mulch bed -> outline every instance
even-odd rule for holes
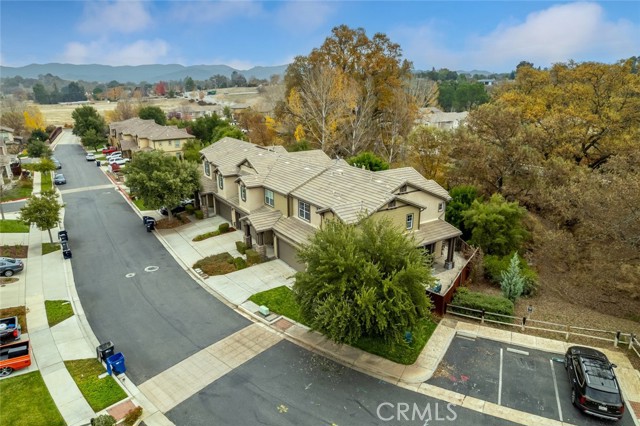
[[[172,218],[173,219],[165,218],[161,219],[156,222],[156,229],[170,229],[182,226],[182,225],[190,223],[192,221],[185,215],[180,216]]]
[[[21,259],[27,258],[28,246],[18,245],[11,246],[7,245],[0,246],[0,256],[4,257],[19,258],[23,258]]]

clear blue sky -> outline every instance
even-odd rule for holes
[[[640,54],[640,1],[561,2],[549,1],[327,1],[320,2],[302,1],[121,1],[12,1],[0,0],[0,65],[11,66],[56,62],[78,64],[133,65],[150,64],[225,64],[240,69],[289,63],[297,55],[305,55],[321,44],[335,26],[345,24],[353,28],[363,27],[368,35],[381,32],[400,45],[405,58],[413,62],[415,69],[441,68],[503,72],[512,70],[522,59],[543,67],[570,60],[611,62]]]

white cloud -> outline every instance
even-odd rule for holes
[[[152,19],[146,8],[147,3],[139,1],[117,0],[114,2],[96,2],[90,1],[85,3],[82,20],[78,25],[79,30],[86,33],[97,34],[109,34],[114,32],[121,33],[131,33],[144,30],[152,24]]]
[[[298,33],[303,32],[309,33],[321,27],[326,23],[328,18],[335,12],[335,7],[339,4],[326,1],[322,2],[310,1],[294,1],[292,2],[286,2],[282,3],[282,7],[275,12],[275,20],[279,27]]]
[[[612,62],[636,54],[640,46],[637,35],[640,31],[638,27],[626,20],[608,21],[601,6],[595,3],[570,3],[551,6],[546,9],[527,15],[524,21],[516,22],[512,19],[497,26],[494,30],[487,34],[473,36],[468,38],[463,49],[453,50],[447,46],[447,40],[443,32],[436,30],[440,26],[430,23],[421,27],[401,30],[399,42],[403,47],[407,58],[413,60],[417,68],[424,68],[426,64],[437,68],[464,69],[483,69],[491,71],[511,71],[522,60],[532,62],[536,65],[545,67],[557,62],[565,62],[572,59],[578,61],[595,61]]]
[[[126,44],[119,44],[110,42],[104,39],[100,39],[88,43],[72,42],[67,44],[61,60],[67,63],[78,64],[101,64],[117,66],[118,65],[139,65],[164,63],[169,52],[169,45],[163,40],[158,39],[152,40],[138,40],[132,43]]]
[[[258,17],[264,14],[263,6],[260,2],[246,1],[200,1],[196,2],[176,2],[170,15],[173,19],[184,22],[203,23],[214,23],[233,22],[234,18],[241,17],[244,19]],[[241,31],[241,26],[237,29]]]

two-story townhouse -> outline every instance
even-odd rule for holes
[[[10,165],[11,163],[11,156],[8,152],[8,145],[14,143],[14,129],[2,126],[0,126],[0,177],[3,178],[10,179],[12,176]]]
[[[157,150],[181,157],[184,146],[186,142],[195,138],[195,136],[191,135],[184,129],[179,129],[175,126],[165,126],[159,125],[153,120],[145,120],[138,118],[132,118],[119,122],[114,122],[109,125],[109,139],[111,144],[120,148],[123,152],[123,156],[131,158],[134,152]]]
[[[246,242],[264,254],[274,254],[296,269],[305,268],[297,261],[296,252],[327,220],[334,219],[353,224],[363,216],[388,217],[392,223],[411,234],[419,247],[423,247],[448,268],[453,267],[454,242],[462,233],[444,220],[445,205],[450,198],[446,190],[432,180],[427,180],[411,167],[374,172],[351,166],[342,160],[332,160],[319,150],[288,153],[278,147],[265,148],[231,138],[225,138],[200,151],[203,155],[203,167],[201,203],[243,230]]]

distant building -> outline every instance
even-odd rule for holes
[[[144,120],[137,117],[118,122],[114,122],[109,125],[109,139],[111,144],[119,147],[123,151],[123,156],[131,158],[133,153],[139,151],[147,151],[158,150],[181,157],[183,147],[186,142],[195,138],[195,136],[191,135],[184,129],[179,129],[175,126],[165,126],[159,125],[153,120]]]
[[[453,130],[465,124],[469,112],[443,112],[436,108],[431,107],[429,108],[420,108],[420,117],[418,120],[419,124],[446,130]]]
[[[495,84],[495,79],[481,79],[476,81],[478,81],[478,83],[481,83],[486,86],[491,86]]]

